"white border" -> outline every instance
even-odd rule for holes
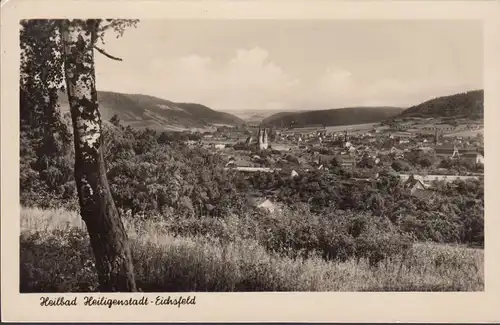
[[[1,165],[1,263],[1,313],[4,321],[126,321],[130,322],[179,321],[204,322],[248,321],[263,322],[283,321],[290,322],[397,322],[494,322],[500,320],[500,270],[498,261],[500,238],[496,233],[500,227],[495,212],[500,211],[495,192],[499,187],[499,173],[496,165],[499,129],[494,123],[500,121],[497,111],[500,106],[499,94],[500,84],[500,18],[496,1],[425,1],[371,2],[297,1],[278,0],[264,1],[148,1],[123,1],[13,0],[4,4],[1,11],[1,146],[2,150]],[[485,60],[484,64],[485,98],[485,176],[485,239],[485,291],[477,293],[225,293],[197,293],[197,305],[188,307],[92,308],[80,306],[70,308],[40,307],[38,294],[19,294],[19,187],[18,183],[19,161],[19,103],[18,83],[19,77],[19,18],[60,18],[64,17],[81,18],[98,17],[156,19],[478,19],[484,21]],[[65,294],[70,297],[83,295]],[[146,294],[152,298],[156,294]]]

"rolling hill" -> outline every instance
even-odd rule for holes
[[[389,118],[399,115],[403,109],[394,107],[352,107],[346,108],[295,112],[281,112],[264,119],[261,123],[268,126],[283,127],[287,127],[291,126],[298,127],[304,127],[308,125],[323,125],[327,126],[350,125],[380,122]]]
[[[115,114],[119,116],[123,124],[141,128],[147,127],[153,129],[178,129],[201,128],[207,127],[213,125],[239,125],[245,122],[241,119],[229,113],[216,111],[202,105],[193,103],[178,103],[155,97],[146,95],[134,94],[128,94],[105,91],[98,91],[98,97],[101,114],[104,120],[108,120]],[[61,108],[61,112],[69,111],[69,107],[66,93],[61,93],[59,97],[59,103]]]
[[[242,119],[246,122],[250,124],[258,124],[264,119],[274,114],[280,113],[281,111],[282,110],[270,109],[247,109],[243,110],[239,109],[241,110],[234,110],[226,111],[229,113],[238,117]]]
[[[435,98],[409,108],[403,111],[400,116],[403,117],[419,117],[428,118],[432,117],[436,118],[441,117],[449,117],[475,119],[482,119],[484,111],[484,90],[475,90],[462,93]]]

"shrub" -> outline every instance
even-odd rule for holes
[[[223,240],[209,236],[173,236],[165,230],[165,221],[160,218],[141,219],[128,219],[125,225],[130,238],[132,255],[138,288],[145,292],[214,291],[479,291],[484,290],[484,275],[482,250],[459,247],[416,244],[403,255],[393,255],[384,263],[370,266],[369,258],[347,258],[345,262],[324,260],[312,254],[306,259],[300,256],[290,257],[272,253],[256,240],[239,238]],[[22,209],[22,233],[20,237],[20,292],[87,292],[97,290],[97,280],[88,238],[83,226],[66,221],[76,221],[78,215],[60,210],[48,211]],[[386,240],[379,229],[364,229],[355,240],[357,246],[372,250],[382,244],[384,252],[390,250],[392,240]],[[364,227],[362,222],[353,226],[351,222],[351,235],[336,236],[328,247],[353,248],[352,237]],[[235,215],[232,220],[221,221],[228,233],[239,234],[238,222]],[[41,232],[39,222],[47,225]]]

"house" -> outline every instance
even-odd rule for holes
[[[484,164],[484,156],[482,152],[476,148],[472,148],[468,147],[470,148],[465,148],[460,150],[460,158],[469,160],[474,161],[478,164]]]
[[[258,208],[266,210],[269,212],[273,212],[277,210],[278,210],[277,206],[272,202],[268,199],[264,200],[264,201],[257,205]]]
[[[432,152],[433,148],[428,146],[422,146],[417,149],[419,150],[426,153],[431,152]]]
[[[476,151],[477,152],[469,152],[463,153],[460,157],[460,158],[470,160],[476,162],[474,163],[484,164],[484,156],[480,153]]]
[[[403,159],[404,157],[404,151],[396,148],[394,147],[392,147],[390,151],[391,154],[393,154],[395,159]]]
[[[283,136],[284,135],[293,135],[298,136],[296,135],[304,136],[304,137],[312,135],[316,135],[320,133],[326,133],[326,127],[323,125],[307,125],[309,126],[301,127],[297,127],[282,131]]]
[[[444,146],[435,147],[435,153],[437,157],[446,158],[458,158],[460,154],[456,146],[454,144],[453,146],[449,145],[442,145]]]
[[[422,181],[420,179],[416,178],[412,175],[411,175],[404,181],[403,186],[403,188],[410,191],[413,194],[414,191],[419,190],[425,190],[426,188]]]
[[[277,204],[276,204],[269,199],[252,195],[246,198],[248,199],[248,200],[251,205],[255,207],[263,210],[268,212],[272,212],[279,211],[280,209]]]
[[[455,144],[453,147],[449,146],[442,146],[435,149],[436,156],[441,157],[449,157],[455,159],[459,158],[471,160],[475,161],[477,163],[484,163],[484,156],[481,151],[474,147],[459,148],[459,150]]]
[[[480,153],[478,153],[476,157],[476,163],[481,164],[485,165],[484,164],[484,155]]]
[[[318,165],[330,166],[328,165],[330,165],[332,161],[336,159],[336,156],[334,155],[330,155],[320,154],[312,161]]]
[[[413,178],[420,181],[425,187],[431,186],[434,181],[443,181],[448,183],[452,182],[456,180],[473,180],[471,179],[480,180],[482,175],[428,175],[424,176],[418,175],[398,174],[403,183],[407,183],[409,179]]]
[[[340,166],[344,168],[351,168],[355,167],[356,163],[356,159],[353,157],[349,155],[340,155],[336,157],[336,158]]]
[[[186,140],[184,143],[189,146],[192,146],[196,145],[198,141],[192,140]]]
[[[414,134],[412,132],[408,132],[400,131],[401,132],[396,132],[392,134],[391,134],[390,138],[408,139],[414,137]]]
[[[253,167],[253,165],[251,162],[241,159],[233,160],[235,159],[230,159],[228,163],[227,163],[225,167],[234,167],[232,168],[241,167]]]
[[[419,198],[423,200],[429,200],[433,198],[435,193],[434,192],[434,191],[428,189],[420,179],[416,178],[412,175],[410,175],[410,176],[403,184],[403,188],[408,191],[411,195]]]
[[[312,165],[307,162],[301,162],[300,167],[303,170],[307,171],[315,169],[313,165]]]
[[[420,190],[422,189],[416,189],[411,193],[413,196],[418,198],[422,200],[423,201],[428,201],[428,202],[432,201],[435,197],[436,193],[434,190],[428,189]]]

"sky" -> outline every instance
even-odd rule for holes
[[[103,46],[110,55],[121,57],[124,61],[113,61],[96,52],[96,81],[98,89],[126,93],[137,93],[155,96],[177,102],[195,102],[220,111],[281,110],[285,111],[323,109],[359,106],[390,106],[407,107],[435,97],[483,88],[483,48],[482,25],[477,21],[372,20],[146,20],[142,20],[135,29],[128,29],[120,39],[109,33]]]

